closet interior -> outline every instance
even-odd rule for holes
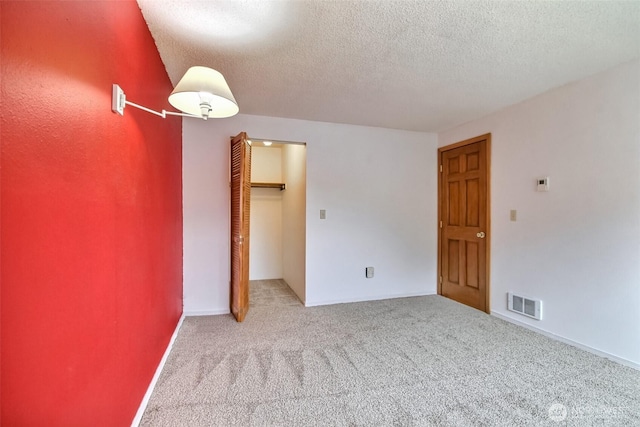
[[[274,280],[284,281],[304,304],[305,298],[305,241],[306,219],[306,144],[298,143],[268,141],[251,138],[251,172],[250,251],[249,278],[254,296],[258,287],[269,288],[267,281]],[[275,292],[274,299],[278,296]]]

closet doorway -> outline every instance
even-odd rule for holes
[[[306,144],[286,141],[270,140],[248,136],[251,154],[250,166],[251,170],[250,177],[251,181],[249,227],[250,231],[249,246],[249,307],[260,305],[289,305],[305,302],[306,213]]]

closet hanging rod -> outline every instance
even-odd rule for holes
[[[252,182],[251,185],[252,188],[279,188],[281,192],[282,191],[285,190],[286,186],[285,183],[270,183],[256,182]]]

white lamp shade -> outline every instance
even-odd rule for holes
[[[173,90],[168,99],[169,103],[177,109],[186,113],[198,116],[202,116],[201,104],[205,101],[210,105],[211,109],[208,114],[207,118],[223,118],[232,116],[238,113],[239,109],[234,97],[222,74],[219,72],[210,68],[199,66],[195,66],[188,69],[185,74]]]

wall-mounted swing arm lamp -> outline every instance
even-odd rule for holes
[[[187,71],[169,96],[168,100],[171,105],[183,113],[163,110],[159,112],[127,100],[124,92],[117,84],[113,84],[112,101],[112,111],[123,116],[125,106],[129,105],[164,118],[168,115],[173,115],[206,119],[211,118],[221,118],[230,117],[238,113],[239,109],[234,97],[222,74],[210,68],[199,66],[193,66]]]

